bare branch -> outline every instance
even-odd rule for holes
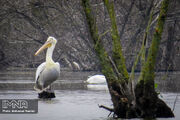
[[[110,108],[106,106],[102,105],[97,105],[100,107],[98,108],[102,108],[107,110],[111,112],[114,112],[114,109],[112,108]]]
[[[25,33],[15,27],[14,27],[16,31],[17,31],[29,38],[30,38],[34,41],[38,43],[43,44],[43,42],[41,42],[41,41],[36,39]]]

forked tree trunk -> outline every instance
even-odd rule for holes
[[[163,101],[158,98],[157,94],[154,89],[154,71],[155,61],[158,50],[159,43],[160,41],[167,10],[169,0],[164,0],[161,8],[157,26],[156,31],[153,38],[151,48],[150,46],[148,57],[146,62],[141,73],[140,79],[137,85],[135,90],[135,94],[133,94],[131,83],[132,82],[129,78],[125,64],[124,55],[123,57],[122,50],[120,40],[116,23],[116,19],[115,15],[113,2],[109,2],[109,0],[103,0],[109,14],[111,22],[111,34],[113,42],[112,59],[108,54],[104,48],[99,36],[95,18],[91,10],[91,6],[90,5],[89,0],[82,0],[82,3],[89,27],[89,30],[95,45],[95,50],[100,60],[102,72],[106,77],[108,85],[109,90],[113,104],[113,109],[108,108],[104,106],[101,106],[114,113],[117,117],[122,118],[146,117],[152,117],[150,118],[159,117],[172,117],[174,116],[172,112],[169,108]]]

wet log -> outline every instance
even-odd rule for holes
[[[56,97],[54,92],[50,92],[44,91],[40,93],[38,93],[38,98],[46,99],[49,98],[55,98]]]
[[[50,88],[43,91],[39,93],[38,94],[38,98],[46,99],[51,98],[55,98],[56,97],[55,94],[54,90],[51,89],[51,86]]]

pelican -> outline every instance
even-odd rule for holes
[[[104,75],[96,75],[89,77],[86,81],[86,83],[93,84],[106,84],[106,79]]]
[[[36,57],[41,51],[42,51],[47,48],[46,57],[46,61],[39,65],[36,71],[35,82],[35,84],[34,89],[38,91],[39,92],[46,91],[44,90],[50,89],[50,85],[59,77],[60,73],[60,64],[58,62],[54,62],[52,58],[53,53],[55,46],[57,42],[57,40],[53,37],[50,36],[45,43],[35,54]]]

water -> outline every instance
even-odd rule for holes
[[[76,80],[71,79],[71,80],[58,80],[54,86],[56,95],[56,98],[51,100],[38,100],[38,114],[0,114],[0,120],[113,120],[107,117],[109,112],[105,110],[98,107],[98,105],[104,105],[112,108],[112,103],[106,85],[85,85],[82,80]],[[18,71],[18,78],[16,75],[12,76],[9,71],[8,75],[5,73],[1,73],[0,80],[0,99],[36,99],[37,95],[36,91],[32,90],[33,82],[33,77],[28,77],[27,81],[26,79],[29,74],[28,72],[26,76],[21,77],[24,75],[24,71],[20,74]],[[158,87],[157,91],[161,93],[159,97],[165,101],[171,109],[173,109],[175,100],[177,96],[174,112],[176,118],[159,118],[156,120],[180,120],[180,82],[179,77],[180,79],[180,73],[173,73],[167,74],[161,73],[157,75],[156,83],[158,83]],[[77,77],[73,79],[77,79],[79,74],[77,72]],[[138,119],[131,119],[134,120],[140,120]]]
[[[109,113],[108,111],[99,108],[98,105],[102,105],[101,104],[112,107],[112,102],[111,104],[110,96],[108,92],[103,90],[92,90],[92,87],[91,90],[56,90],[56,98],[51,100],[39,100],[38,103],[38,114],[1,114],[0,116],[0,120],[108,120],[109,118],[107,117]],[[37,93],[34,91],[9,91],[5,90],[7,91],[1,91],[0,94],[0,98],[7,99],[33,99],[37,98]],[[176,98],[177,93],[161,93],[161,97],[172,109],[173,107],[175,98]],[[180,120],[180,96],[178,96],[174,112],[176,117],[174,118],[160,119],[156,119],[159,120]]]
[[[73,91],[69,90],[57,90],[56,93],[56,98],[51,100],[39,100],[38,103],[38,110],[39,110],[38,114],[1,114],[0,116],[0,120],[106,120],[109,113],[109,112],[105,110],[98,107],[98,104],[104,104],[102,105],[112,106],[111,104],[110,97],[107,91],[101,91],[81,90],[77,90]],[[32,99],[37,98],[37,93],[34,91],[1,91],[0,96],[0,98],[8,99],[15,98],[27,99],[31,98]]]

